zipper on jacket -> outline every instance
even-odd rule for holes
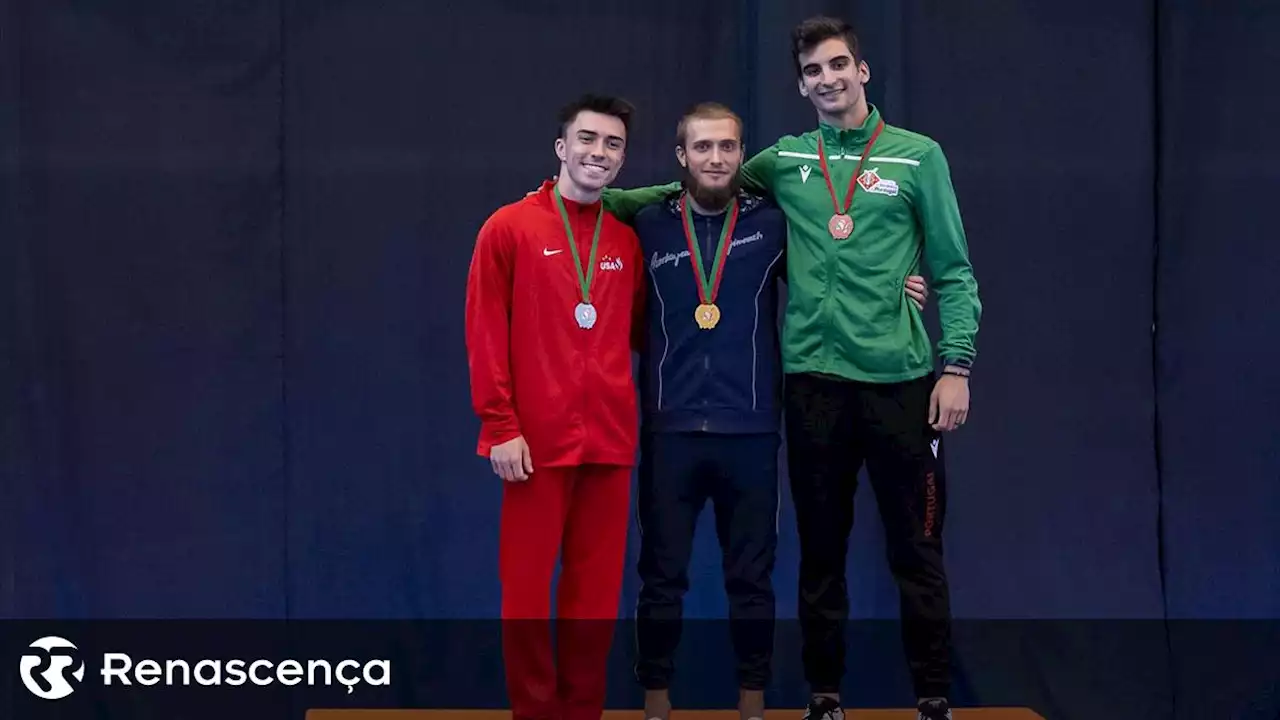
[[[704,378],[702,384],[703,390],[703,394],[702,404],[703,408],[702,431],[706,432],[709,428],[709,420],[707,416],[708,410],[708,404],[707,393],[709,392],[711,384],[710,379],[710,354],[704,355]]]
[[[699,245],[703,247],[702,255],[704,268],[709,271],[714,266],[716,249],[715,244],[716,235],[713,231],[713,218],[703,215],[704,238],[699,240]],[[704,378],[701,384],[703,389],[702,396],[703,416],[700,429],[705,432],[709,430],[709,420],[706,416],[708,403],[707,394],[710,389],[710,354],[705,354],[704,359]]]
[[[819,355],[822,371],[827,369],[832,352],[832,333],[837,313],[834,307],[836,302],[833,296],[834,280],[839,262],[839,245],[832,245],[828,251],[827,257],[826,290],[824,294],[822,304],[825,316],[822,326],[822,336],[821,349]],[[842,157],[846,153],[842,137],[839,151]]]
[[[705,237],[706,246],[703,252],[704,267],[708,270],[714,265],[714,254],[715,250],[714,243],[715,237],[712,231],[712,219],[709,217],[704,217]]]
[[[710,354],[704,355],[704,378],[702,383],[703,391],[702,405],[703,405],[702,431],[706,432],[709,428],[709,420],[707,416],[708,411],[707,408],[708,405],[707,394],[710,388]]]

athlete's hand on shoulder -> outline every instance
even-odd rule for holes
[[[906,292],[918,309],[922,311],[927,303],[928,293],[928,287],[923,276],[914,275],[907,278],[905,284]]]
[[[966,421],[969,408],[969,378],[951,374],[943,374],[936,383],[931,396],[929,424],[937,431],[950,431],[962,426]]]
[[[492,467],[495,473],[505,481],[525,481],[533,471],[533,466],[528,446],[523,437],[519,436],[511,440],[491,448],[490,458]]]
[[[539,192],[539,188],[534,188],[536,189],[531,190],[526,193],[525,197],[533,196]],[[554,183],[558,181],[558,174],[552,176],[551,182]]]

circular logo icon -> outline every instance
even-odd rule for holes
[[[21,679],[28,690],[38,697],[48,700],[62,699],[72,694],[77,684],[83,680],[85,668],[76,645],[60,637],[46,636],[35,641],[29,645],[29,651],[22,656],[20,666]]]

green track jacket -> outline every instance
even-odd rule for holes
[[[826,125],[799,136],[787,135],[743,165],[744,187],[770,196],[785,212],[789,231],[787,253],[788,297],[782,335],[783,370],[788,373],[814,372],[865,382],[886,383],[915,379],[931,372],[935,366],[922,316],[902,289],[907,276],[918,273],[923,260],[940,316],[942,335],[937,351],[943,363],[970,367],[974,361],[981,305],[947,161],[939,144],[928,137],[886,124],[865,162],[849,214],[855,223],[852,235],[844,240],[833,239],[827,223],[836,211],[818,156],[818,136],[821,132],[831,179],[842,208],[862,153],[882,116],[874,105],[862,127],[845,130]],[[680,186],[676,183],[629,190],[606,189],[604,205],[626,222],[641,208]]]

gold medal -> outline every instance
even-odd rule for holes
[[[716,304],[712,303],[707,304],[699,304],[695,312],[695,320],[699,327],[705,330],[709,330],[715,328],[719,321],[721,316],[720,310]]]
[[[695,321],[701,330],[710,330],[716,327],[721,317],[721,312],[715,302],[723,275],[725,261],[732,243],[732,234],[737,221],[739,209],[736,197],[731,200],[727,216],[722,228],[711,271],[710,278],[706,277],[702,255],[695,237],[692,214],[687,202],[687,196],[682,196],[680,202],[682,215],[685,221],[685,234],[692,261],[691,266],[695,276],[700,303],[693,312]]]

